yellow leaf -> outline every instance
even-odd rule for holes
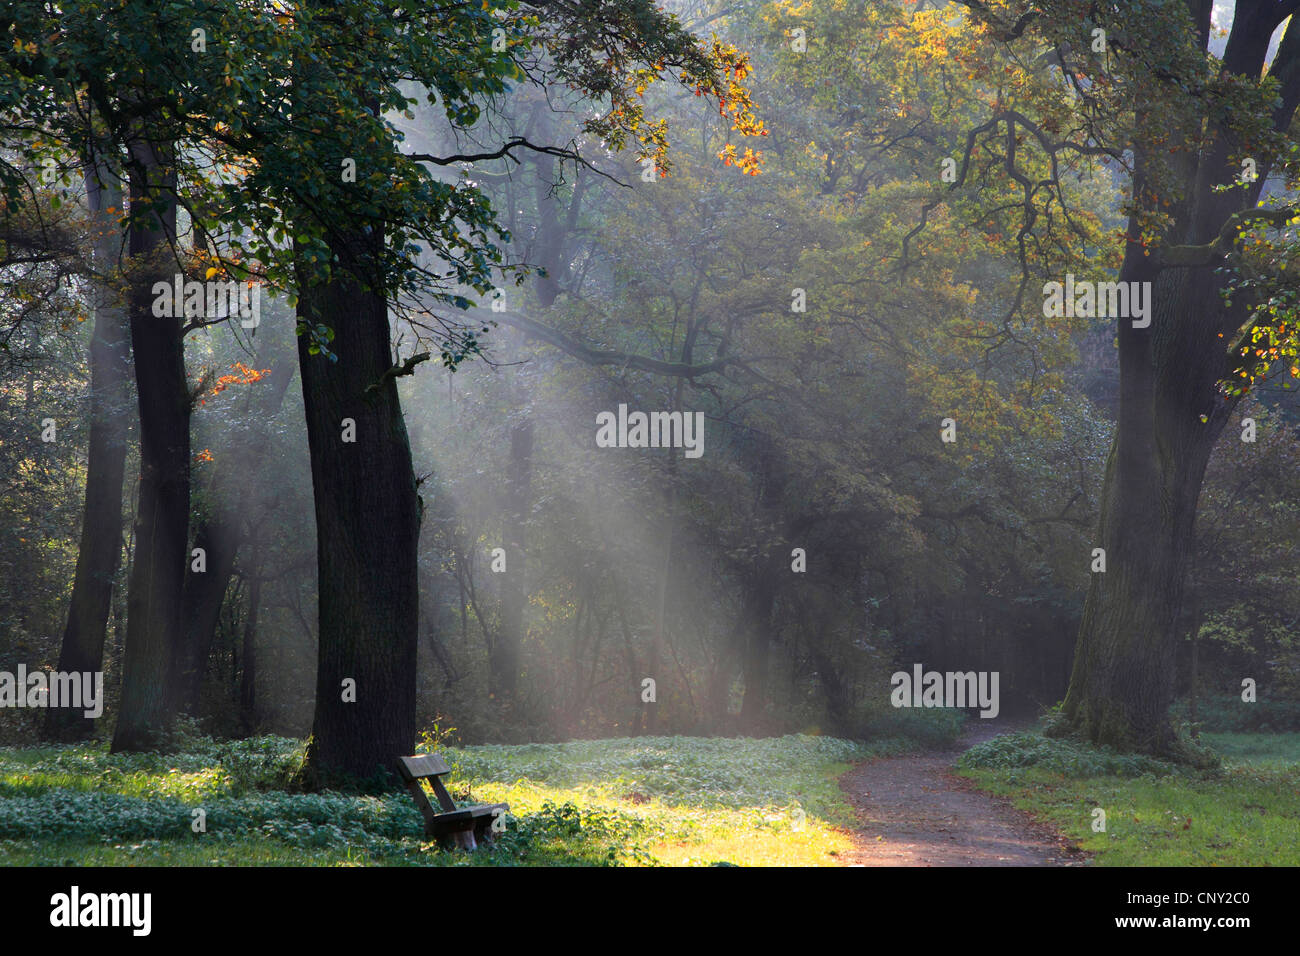
[[[215,267],[211,267],[206,270],[205,279],[211,279],[219,270]]]

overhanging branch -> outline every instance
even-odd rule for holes
[[[1227,254],[1235,243],[1241,228],[1254,223],[1266,223],[1276,228],[1280,228],[1293,219],[1300,217],[1300,205],[1274,208],[1256,208],[1237,212],[1227,218],[1219,233],[1211,242],[1199,245],[1186,245],[1170,246],[1158,251],[1154,256],[1157,265],[1163,268],[1176,267],[1195,267],[1208,265]]]
[[[732,366],[743,366],[743,362],[737,358],[721,357],[710,362],[697,364],[665,361],[622,351],[592,348],[566,333],[514,312],[498,312],[488,313],[482,310],[475,310],[476,317],[493,320],[513,327],[536,339],[545,342],[590,365],[615,365],[655,374],[689,378],[721,372]]]

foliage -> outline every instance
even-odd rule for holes
[[[1034,767],[1070,778],[1104,776],[1135,777],[1145,775],[1162,776],[1176,771],[1173,765],[1146,756],[1121,753],[1110,748],[1096,748],[1065,739],[1047,738],[1033,731],[1000,735],[988,741],[975,745],[962,756],[958,766],[967,769],[988,769],[1003,770]]]
[[[738,863],[787,861],[826,864],[850,844],[841,828],[854,818],[836,782],[848,761],[866,758],[875,749],[842,739],[796,737],[768,740],[648,738],[541,746],[472,748],[444,751],[455,767],[449,787],[457,797],[510,802],[506,834],[474,855],[442,850],[420,838],[422,818],[404,791],[378,796],[288,793],[274,789],[302,756],[302,742],[271,737],[224,743],[198,737],[175,755],[108,755],[102,748],[81,746],[0,750],[0,858],[8,862],[170,863],[226,861],[239,864],[521,865],[526,864],[655,865],[670,862],[716,863],[721,853]],[[206,810],[206,833],[192,832],[192,809]]]
[[[1241,734],[1279,734],[1289,732],[1300,732],[1300,702],[1287,698],[1259,699],[1252,703],[1244,703],[1238,693],[1231,695],[1217,695],[1199,698],[1197,704],[1197,725],[1208,734],[1234,733]],[[1188,700],[1179,700],[1174,711],[1175,715],[1185,719],[1190,717]]]
[[[439,741],[538,741],[637,734],[648,719],[638,688],[653,661],[660,684],[655,734],[819,733],[951,743],[955,717],[888,709],[888,673],[916,661],[961,667],[980,654],[1015,704],[1052,703],[1064,689],[1116,406],[1113,332],[1096,322],[1043,316],[1025,275],[1111,276],[1124,216],[1135,203],[1154,255],[1174,177],[1162,158],[1149,197],[1124,192],[1129,156],[1085,147],[1141,139],[1162,150],[1199,141],[1201,118],[1144,72],[1151,64],[1212,97],[1254,157],[1290,173],[1295,158],[1260,125],[1277,80],[1237,84],[1181,45],[1181,4],[1141,2],[1103,10],[1115,47],[1103,61],[1073,3],[1045,3],[1024,38],[1038,58],[1009,55],[996,15],[856,0],[697,5],[678,22],[647,1],[529,5],[307,3],[282,14],[240,5],[112,1],[17,5],[0,65],[5,185],[0,404],[11,423],[0,443],[0,667],[54,665],[82,514],[87,292],[77,262],[30,264],[21,255],[42,222],[79,252],[86,244],[77,169],[88,137],[114,153],[132,129],[177,142],[183,219],[196,228],[186,273],[289,289],[331,263],[323,239],[338,225],[387,229],[380,283],[392,296],[396,350],[441,334],[445,363],[461,369],[399,378],[422,496],[420,717]],[[198,328],[186,348],[203,411],[194,417],[195,523],[234,504],[240,548],[204,690],[203,722],[212,733],[309,732],[315,648],[309,455],[296,387],[277,421],[261,422],[261,345],[295,324],[282,297],[257,332],[257,357],[239,328]],[[1206,473],[1192,589],[1180,627],[1197,631],[1203,726],[1291,728],[1300,670],[1294,639],[1299,518],[1294,400],[1257,382],[1259,443],[1223,441]],[[488,658],[504,627],[504,591],[486,556],[505,539],[514,429],[534,425],[519,693],[493,698]],[[701,460],[591,450],[591,415],[621,404],[704,413],[709,449]],[[1290,355],[1289,234],[1254,226],[1239,245],[1237,297],[1269,303],[1249,336],[1274,366]],[[1259,677],[1262,703],[1235,718],[1213,701],[1247,674]],[[125,602],[117,574],[105,686],[114,687]],[[0,740],[29,742],[38,714],[0,714]],[[464,308],[511,279],[509,314]],[[1166,123],[1141,123],[1132,110],[1139,96],[1170,102]],[[555,148],[482,159],[523,135]],[[746,654],[762,638],[770,674],[761,688]],[[1193,682],[1187,641],[1172,664],[1181,689]],[[209,52],[189,49],[195,11],[203,13]],[[255,707],[237,703],[241,673],[255,670]],[[686,376],[648,371],[640,360],[709,369]],[[308,350],[330,351],[331,329],[307,328]],[[40,443],[37,422],[57,418],[61,441]],[[529,339],[509,322],[520,317],[555,334]],[[958,442],[937,441],[941,420],[957,415]],[[961,183],[939,173],[972,149]],[[741,144],[762,134],[762,173]],[[772,597],[767,618],[746,617],[756,595]],[[807,551],[809,573],[790,571],[792,548]],[[355,184],[338,175],[344,156],[358,161]],[[244,439],[268,454],[254,469]],[[730,793],[726,774],[700,787]],[[637,159],[665,174],[641,180]],[[482,348],[491,364],[460,362]]]
[[[1146,758],[1087,750],[1059,741],[1044,741],[1033,734],[1003,736],[973,749],[961,772],[988,791],[1011,798],[1016,805],[1063,832],[1099,866],[1190,866],[1295,865],[1300,862],[1300,813],[1294,795],[1300,783],[1300,764],[1293,735],[1252,735],[1238,738],[1206,737],[1224,748],[1225,767],[1207,772],[1159,764]],[[1106,831],[1093,830],[1097,807],[1106,811]]]

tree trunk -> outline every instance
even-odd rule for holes
[[[234,569],[241,542],[240,516],[250,496],[248,476],[257,474],[269,446],[267,426],[280,410],[296,363],[286,355],[276,359],[267,383],[259,386],[265,390],[257,401],[249,402],[256,419],[246,430],[244,440],[234,443],[223,455],[210,489],[211,504],[208,513],[199,521],[194,538],[194,547],[205,549],[207,569],[201,573],[190,570],[186,576],[182,603],[185,633],[178,688],[180,708],[188,715],[198,714],[204,672],[213,644],[220,613]]]
[[[1208,458],[1238,400],[1226,397],[1218,386],[1232,371],[1225,346],[1249,317],[1248,304],[1236,297],[1231,308],[1221,305],[1223,256],[1212,245],[1232,214],[1255,206],[1269,172],[1261,167],[1253,184],[1240,183],[1240,164],[1229,159],[1239,147],[1238,139],[1212,111],[1202,118],[1208,134],[1203,148],[1167,158],[1161,143],[1136,143],[1133,192],[1154,207],[1162,197],[1174,219],[1164,243],[1196,247],[1205,252],[1203,264],[1157,269],[1157,259],[1135,239],[1142,232],[1137,218],[1131,218],[1120,281],[1153,281],[1154,308],[1150,327],[1136,330],[1125,318],[1119,321],[1120,409],[1103,491],[1098,545],[1106,550],[1106,572],[1094,573],[1084,610],[1071,680],[1057,733],[1075,732],[1098,744],[1174,757],[1187,754],[1175,735],[1167,710],[1173,699],[1179,615],[1193,549],[1195,512]],[[1222,59],[1222,73],[1251,81],[1263,72],[1272,33],[1287,15],[1282,4],[1238,4]],[[1279,82],[1280,95],[1272,118],[1275,131],[1286,132],[1300,100],[1300,31],[1293,17],[1281,40],[1270,74]],[[1155,104],[1138,104],[1137,128],[1166,131],[1169,118],[1157,97]],[[1210,3],[1201,3],[1196,23],[1202,50],[1209,36]],[[1158,198],[1148,186],[1175,177],[1181,181]]]
[[[746,574],[740,621],[743,646],[745,687],[740,716],[742,725],[747,733],[759,733],[763,728],[767,702],[769,650],[773,635],[773,616],[779,569],[778,559],[763,548]],[[754,468],[757,483],[754,510],[757,528],[773,523],[779,509],[785,482],[771,438],[756,432],[752,434],[744,455]]]
[[[96,672],[102,670],[107,625],[113,586],[122,551],[122,498],[130,403],[130,330],[124,306],[106,282],[118,265],[124,238],[116,217],[123,208],[122,191],[116,172],[102,162],[88,166],[86,176],[89,203],[97,230],[92,255],[97,275],[94,292],[94,329],[89,351],[90,381],[90,418],[84,513],[72,595],[58,662],[60,672]],[[84,717],[82,709],[51,708],[46,715],[45,734],[52,739],[72,741],[91,737],[95,720]]]
[[[619,620],[620,628],[624,643],[624,658],[628,671],[629,698],[632,702],[631,716],[628,726],[629,736],[639,736],[642,730],[643,710],[641,682],[641,675],[638,669],[633,633],[628,620],[628,610],[623,589],[617,574],[606,561],[606,566],[609,570],[610,587]]]
[[[128,589],[128,617],[119,715],[111,749],[116,753],[157,749],[170,727],[175,705],[175,660],[181,637],[181,596],[187,560],[187,544],[190,495],[190,406],[183,355],[182,318],[158,318],[152,313],[154,281],[171,282],[176,267],[166,249],[175,239],[175,173],[164,150],[151,143],[135,142],[131,151],[130,193],[133,210],[151,209],[152,230],[144,222],[129,229],[128,250],[142,270],[131,284],[128,303],[140,418],[140,480],[135,546]]]
[[[251,735],[256,732],[258,722],[256,703],[256,663],[255,640],[261,589],[261,579],[253,576],[249,586],[248,609],[242,641],[241,666],[239,693],[239,713],[241,726],[245,734]]]
[[[745,613],[741,610],[723,645],[717,654],[708,677],[706,689],[706,704],[711,733],[725,733],[732,722],[730,711],[731,686],[736,672],[743,661],[745,635],[743,630]]]
[[[748,584],[742,601],[741,622],[744,645],[744,670],[745,686],[740,715],[741,724],[747,734],[755,734],[762,731],[766,712],[769,656],[776,585],[772,571],[772,559],[765,555],[756,559],[757,565],[748,578]]]
[[[508,558],[507,571],[504,575],[500,632],[497,637],[491,662],[491,683],[493,693],[502,698],[512,698],[515,692],[520,663],[519,658],[524,626],[523,620],[527,594],[525,551],[526,523],[529,510],[534,429],[532,421],[526,419],[510,429],[511,448],[507,478],[507,504],[505,520],[505,548]]]
[[[676,505],[675,484],[670,483],[667,493],[667,519],[659,571],[653,634],[647,661],[646,676],[655,681],[655,700],[642,703],[641,733],[653,735],[658,731],[659,711],[658,694],[662,691],[664,683],[662,676],[659,672],[667,630],[667,603],[672,574],[672,558],[676,519]],[[670,459],[670,475],[675,479],[675,467]]]
[[[1086,600],[1070,684],[1063,707],[1067,728],[1094,742],[1125,750],[1172,756],[1181,753],[1168,713],[1174,694],[1178,623],[1193,546],[1196,508],[1209,455],[1237,402],[1225,399],[1216,386],[1228,372],[1223,348],[1206,348],[1199,343],[1214,339],[1225,317],[1210,269],[1181,269],[1162,272],[1153,282],[1154,314],[1150,329],[1133,329],[1129,321],[1120,321],[1120,415],[1103,486],[1098,547],[1105,549],[1106,571],[1094,573]],[[1142,255],[1130,253],[1119,278],[1138,281],[1152,279]],[[1168,331],[1177,326],[1179,335],[1152,336],[1152,329]]]
[[[190,565],[185,577],[182,601],[183,611],[183,644],[178,667],[178,707],[191,717],[198,714],[204,670],[210,653],[221,611],[235,566],[235,558],[240,542],[236,524],[228,520],[226,515],[214,513],[204,517],[198,522],[193,541],[193,549],[202,549],[207,557],[204,572],[196,572]],[[214,503],[212,508],[219,509],[221,505]]]
[[[310,338],[299,336],[299,359],[311,460],[317,530],[319,609],[319,648],[315,715],[307,762],[307,780],[320,783],[338,772],[368,778],[381,769],[392,770],[397,757],[410,753],[415,742],[418,599],[417,551],[420,511],[409,443],[394,378],[382,378],[392,365],[387,303],[382,295],[364,290],[346,271],[378,250],[383,235],[377,229],[368,236],[352,235],[335,250],[346,270],[324,285],[300,289],[299,319],[330,326],[335,336],[330,346],[338,361],[309,353]],[[344,701],[344,681],[355,681],[355,702]],[[355,441],[343,441],[349,419]],[[355,258],[347,246],[363,251]]]
[[[1189,722],[1191,735],[1196,741],[1201,737],[1198,722],[1199,668],[1199,632],[1203,621],[1202,604],[1199,594],[1193,596],[1193,611],[1190,631],[1191,651],[1189,683],[1190,687],[1189,700]],[[1195,588],[1195,572],[1193,568],[1190,578]]]

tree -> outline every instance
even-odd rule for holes
[[[414,736],[418,590],[417,553],[420,507],[395,380],[430,356],[426,351],[394,366],[388,322],[390,308],[427,331],[407,303],[470,305],[448,279],[483,295],[495,286],[492,268],[503,260],[494,238],[503,234],[482,194],[470,184],[450,185],[430,177],[429,167],[504,159],[521,150],[573,156],[572,150],[516,137],[472,153],[403,153],[381,113],[413,103],[397,86],[413,77],[454,128],[468,130],[480,115],[476,100],[504,91],[508,79],[537,74],[567,80],[587,94],[611,97],[610,112],[588,121],[587,128],[617,146],[634,133],[661,164],[667,144],[661,127],[648,127],[632,90],[674,70],[700,90],[722,96],[739,127],[755,130],[744,87],[744,58],[717,44],[704,51],[669,18],[640,0],[592,9],[581,4],[547,3],[545,27],[528,7],[503,21],[484,10],[408,4],[396,19],[361,3],[348,19],[306,6],[294,24],[318,57],[292,74],[296,128],[313,130],[310,197],[293,183],[277,183],[282,205],[294,227],[302,376],[317,505],[321,641],[313,738],[308,758],[308,776],[345,772],[366,777],[410,748]],[[452,368],[478,351],[477,329],[444,317],[432,343]],[[448,275],[411,260],[413,241],[455,267]],[[333,172],[349,159],[361,173],[352,181]],[[490,40],[499,29],[512,39],[500,47]],[[355,681],[355,698],[343,692],[343,681]],[[348,43],[324,42],[341,30]],[[299,154],[292,166],[296,178],[304,169]]]
[[[109,25],[101,5],[71,3],[55,11],[36,5],[19,6],[6,21],[17,42],[4,54],[6,71],[16,82],[16,107],[35,119],[20,147],[30,156],[50,147],[104,158],[122,155],[129,200],[125,226],[128,257],[126,304],[139,407],[141,467],[135,541],[128,586],[128,621],[122,691],[113,743],[115,752],[158,747],[169,730],[176,703],[175,660],[181,641],[181,588],[186,566],[189,514],[189,393],[184,360],[184,317],[155,315],[156,283],[168,284],[178,270],[177,202],[181,162],[173,122],[180,83],[160,65],[171,61],[183,35],[169,15],[181,13],[168,4],[139,4]],[[155,63],[155,50],[165,55]]]
[[[140,475],[136,527],[127,602],[128,622],[121,697],[112,746],[115,753],[157,749],[169,732],[177,701],[176,662],[182,639],[181,600],[187,563],[190,502],[190,397],[184,361],[182,317],[160,318],[154,314],[155,282],[167,284],[175,270],[166,257],[176,233],[176,174],[169,146],[144,138],[132,142],[128,163],[132,222],[128,229],[128,253],[136,264],[127,298],[140,421]]]
[[[244,540],[242,515],[253,497],[248,486],[249,476],[258,474],[269,447],[269,424],[280,410],[296,366],[296,357],[278,338],[267,348],[266,337],[277,333],[263,327],[259,337],[255,363],[271,362],[270,370],[235,366],[227,376],[206,376],[200,387],[200,404],[206,404],[207,397],[234,384],[250,385],[266,379],[259,392],[248,392],[232,425],[236,436],[222,451],[213,476],[199,491],[207,506],[199,510],[193,537],[194,548],[202,550],[206,561],[202,571],[195,571],[192,564],[186,577],[182,601],[185,634],[178,669],[179,708],[188,715],[198,715],[204,671],[212,650],[219,618]],[[249,606],[250,617],[255,617],[256,608]]]
[[[969,131],[956,189],[965,187],[967,172],[990,155],[1025,187],[1018,236],[1024,265],[1026,242],[1042,245],[1053,228],[1044,214],[1069,209],[1056,193],[1067,166],[1086,156],[1109,157],[1109,168],[1130,177],[1118,281],[1151,284],[1154,306],[1149,324],[1124,315],[1117,323],[1120,398],[1117,427],[1107,467],[1096,546],[1105,549],[1106,570],[1091,577],[1060,731],[1077,733],[1096,743],[1165,755],[1183,754],[1168,714],[1174,690],[1174,660],[1200,490],[1209,456],[1247,387],[1285,356],[1295,326],[1274,285],[1284,258],[1268,235],[1297,216],[1292,207],[1259,207],[1269,175],[1290,182],[1295,175],[1292,123],[1300,94],[1300,27],[1290,18],[1270,62],[1270,37],[1300,6],[1292,1],[1237,4],[1225,46],[1216,53],[1211,0],[1177,0],[1091,7],[1081,19],[1075,3],[1043,3],[1032,8],[965,0],[986,37],[1041,68],[1000,85],[985,122]],[[1035,185],[1016,164],[1026,151],[1051,159],[1051,173]]]
[[[127,448],[131,383],[129,326],[119,293],[115,291],[124,235],[119,221],[124,209],[118,171],[100,157],[89,157],[85,175],[90,210],[94,215],[94,328],[89,353],[90,377],[90,401],[84,513],[72,593],[58,661],[60,672],[97,672],[101,670],[113,582],[122,552],[122,496]],[[93,733],[93,721],[74,709],[51,709],[47,714],[46,733],[55,739],[84,739]]]

